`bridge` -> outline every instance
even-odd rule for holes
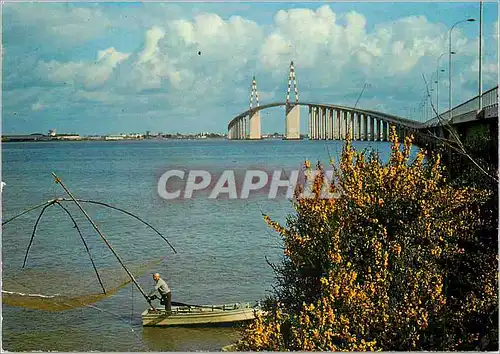
[[[285,102],[277,102],[259,105],[257,86],[255,76],[252,83],[249,109],[234,117],[228,124],[228,139],[235,140],[261,140],[261,122],[260,111],[270,108],[285,106],[285,127],[284,140],[296,140],[301,139],[300,128],[300,106],[307,106],[309,111],[308,118],[309,131],[308,135],[310,140],[341,140],[348,136],[351,140],[378,141],[387,141],[389,137],[389,130],[391,125],[395,126],[399,136],[403,137],[408,134],[413,134],[423,137],[428,136],[448,137],[442,124],[449,124],[462,130],[478,124],[484,124],[484,119],[488,119],[492,122],[496,122],[498,118],[498,87],[494,88],[483,93],[481,97],[481,106],[479,106],[479,96],[453,108],[450,112],[441,113],[440,118],[436,117],[425,122],[421,122],[377,111],[324,103],[306,102],[299,103],[293,60],[290,66],[287,94]],[[295,103],[290,100],[291,83],[294,85]],[[256,102],[253,104],[254,96]]]

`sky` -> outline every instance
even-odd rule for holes
[[[478,95],[479,21],[479,2],[334,2],[301,3],[297,2],[234,2],[50,3],[27,3],[5,3],[2,7],[2,134],[47,133],[50,128],[60,133],[77,133],[82,135],[157,132],[169,133],[226,132],[228,121],[249,107],[252,77],[256,77],[260,103],[285,102],[290,62],[294,62],[300,101],[354,106],[359,97],[358,107],[425,121],[420,105],[427,95],[426,81],[435,107],[437,88],[435,72],[439,71],[439,111],[447,109],[449,103],[448,54],[443,55],[438,65],[438,56],[448,52],[450,26],[471,17],[477,21],[457,24],[452,33],[452,97],[454,105]],[[483,91],[498,86],[498,2],[483,2]],[[263,132],[283,132],[285,115],[284,107],[261,111]],[[301,132],[307,133],[307,112],[305,106],[301,110]]]

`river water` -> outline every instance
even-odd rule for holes
[[[30,206],[58,197],[66,197],[64,190],[55,183],[51,173],[55,172],[77,198],[104,202],[136,214],[160,231],[176,248],[177,254],[155,233],[136,220],[124,214],[101,206],[85,204],[84,207],[116,251],[131,269],[153,259],[162,259],[136,279],[147,292],[153,287],[152,272],[160,272],[173,291],[173,301],[197,304],[244,302],[254,303],[268,294],[274,281],[272,270],[265,261],[278,262],[282,253],[279,236],[263,222],[262,211],[281,223],[292,210],[290,202],[284,198],[271,200],[263,193],[252,195],[247,200],[209,199],[201,193],[189,200],[162,200],[157,193],[158,177],[167,169],[207,169],[211,171],[259,169],[268,171],[298,169],[305,159],[327,163],[330,155],[337,160],[344,143],[333,141],[291,141],[273,140],[257,141],[195,140],[147,140],[115,142],[74,142],[10,143],[2,144],[2,179],[6,184],[2,194],[3,221]],[[169,351],[217,350],[237,339],[238,331],[232,328],[142,328],[140,313],[149,306],[137,289],[129,284],[113,295],[88,307],[82,307],[60,312],[50,312],[2,304],[2,335],[3,349],[13,351],[55,350],[62,351]],[[88,285],[94,274],[84,247],[71,222],[61,209],[54,206],[47,209],[39,224],[25,269],[21,269],[25,254],[39,210],[26,214],[4,226],[2,231],[2,267],[5,291],[8,279],[24,284],[25,289],[51,294],[66,286],[78,294],[99,293],[97,278]],[[116,259],[73,205],[67,203],[81,227],[97,266],[122,272]],[[377,149],[384,160],[389,155],[389,142],[354,142],[357,149]],[[119,281],[111,275],[106,278],[110,283]]]

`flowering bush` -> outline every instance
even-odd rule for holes
[[[286,227],[265,216],[266,222],[283,237],[284,255],[281,265],[273,265],[277,276],[276,292],[266,301],[265,312],[244,329],[237,350],[363,351],[370,350],[451,350],[470,349],[485,343],[485,334],[479,321],[488,320],[497,307],[497,257],[482,257],[470,246],[480,243],[477,236],[483,222],[479,215],[480,206],[490,197],[488,192],[471,188],[452,187],[444,178],[439,156],[428,156],[422,149],[410,162],[411,138],[405,139],[402,149],[393,128],[391,135],[392,150],[388,163],[382,163],[376,154],[368,155],[355,151],[348,140],[329,188],[341,196],[335,199],[321,199],[321,189],[326,187],[322,166],[317,165],[312,198],[295,198],[294,203],[296,214],[288,218]],[[470,269],[470,265],[481,266],[480,272]],[[311,175],[310,164],[306,162],[306,174]]]

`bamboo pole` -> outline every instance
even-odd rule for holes
[[[29,212],[46,205],[47,204],[53,204],[54,201],[53,200],[49,200],[51,201],[44,202],[27,209],[11,218],[6,220],[2,222],[2,226],[6,224],[11,221],[12,221],[21,216]]]
[[[175,253],[178,253],[171,243],[168,240],[165,236],[164,236],[156,229],[150,224],[137,216],[125,210],[111,205],[103,202],[101,202],[90,200],[77,199],[79,198],[75,199],[80,202],[87,203],[95,204],[103,206],[119,211],[128,215],[138,220],[150,228],[158,234],[161,238],[167,242],[167,243]],[[71,200],[63,198],[58,198],[57,201],[67,201],[71,202]]]
[[[96,266],[87,244],[76,221],[71,214],[68,209],[58,202],[55,203],[58,205],[65,211],[72,221],[85,247],[88,254],[93,267],[99,282],[104,293],[106,296],[106,290],[103,284]]]
[[[171,243],[170,243],[166,237],[162,235],[159,231],[150,224],[144,220],[137,216],[132,213],[125,210],[103,202],[88,200],[79,199],[75,199],[79,202],[90,203],[99,205],[107,207],[124,213],[135,218],[150,228],[158,234],[161,238],[167,242],[167,243],[175,253],[178,253]],[[56,198],[29,208],[14,216],[7,220],[2,222],[2,226],[29,212],[34,210],[43,206],[50,205],[61,202],[61,201],[68,202],[73,202],[73,199],[60,198]]]
[[[24,259],[22,268],[24,268],[26,263],[30,247],[31,247],[36,231],[38,224],[46,209],[51,206],[55,203],[55,200],[52,201],[46,204],[40,213],[35,223],[30,240],[29,244],[26,251]]]
[[[53,172],[51,173],[54,177],[57,184],[58,182],[65,191],[75,203],[85,216],[103,240],[107,246],[115,256],[119,262],[136,286],[141,293],[152,308],[155,309],[150,300],[148,296],[137,282],[133,275],[130,272],[124,264],[119,255],[118,255],[110,244],[95,224],[90,217],[82,207],[79,202],[75,199],[71,193],[62,182],[58,176]]]

